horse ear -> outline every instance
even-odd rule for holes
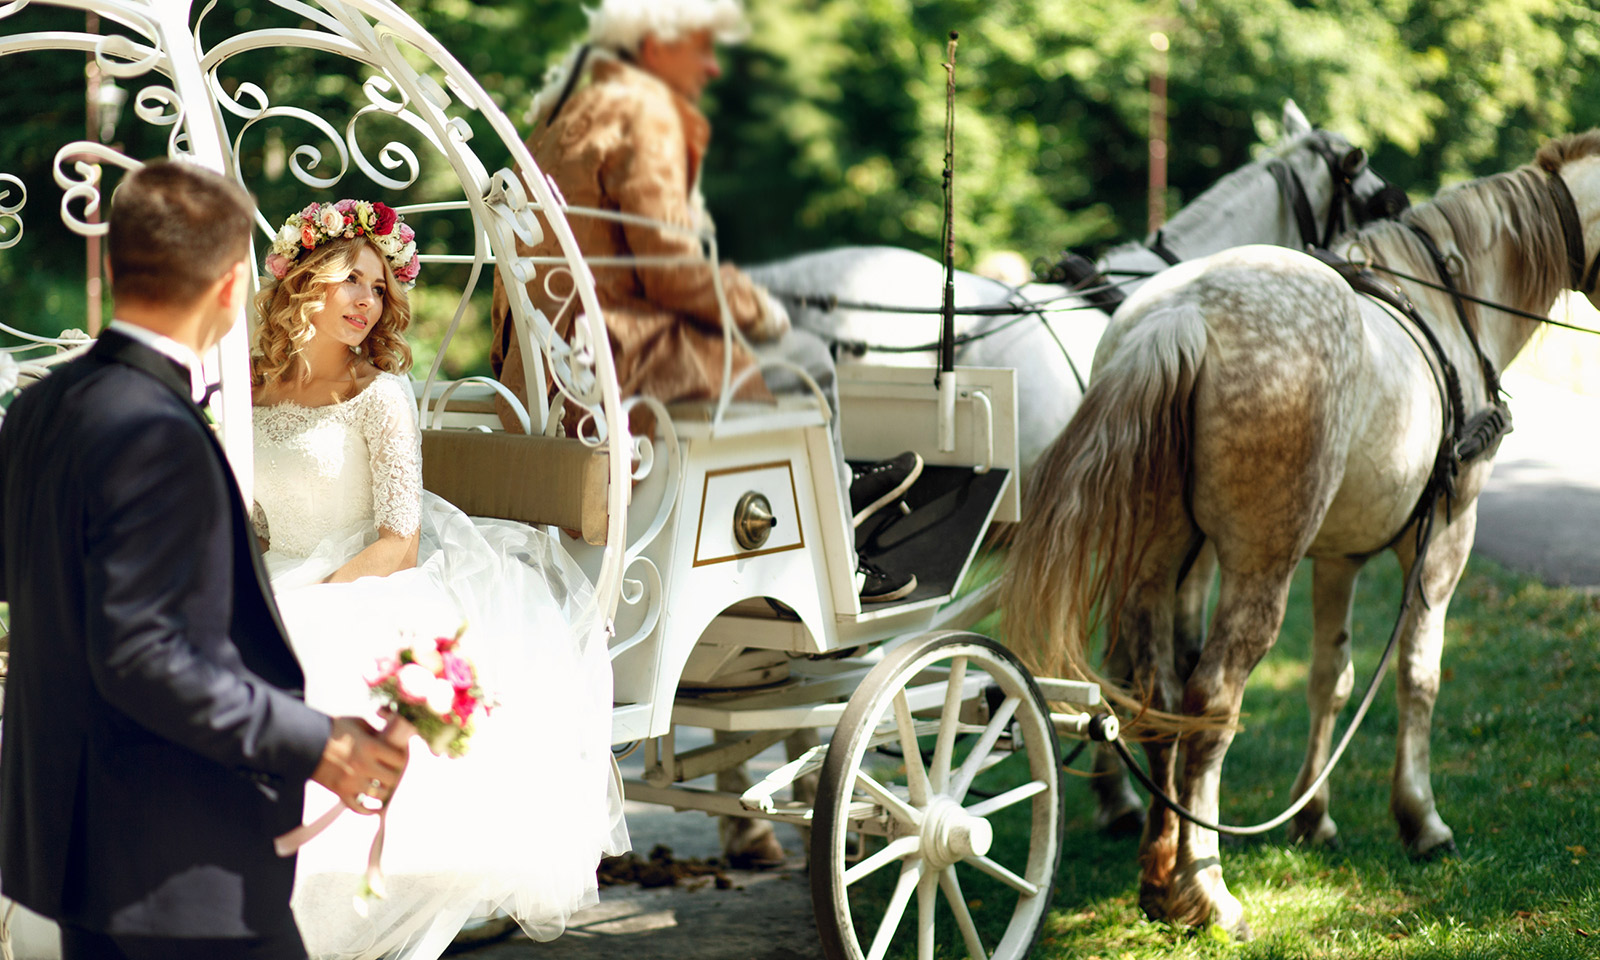
[[[1292,99],[1286,99],[1284,104],[1282,121],[1285,139],[1291,139],[1310,133],[1313,129],[1312,125],[1298,106]]]
[[[1342,171],[1346,177],[1354,177],[1360,174],[1366,168],[1368,157],[1362,148],[1357,147],[1351,149],[1342,159],[1341,163]]]

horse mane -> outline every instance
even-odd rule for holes
[[[1569,161],[1600,154],[1600,130],[1553,139],[1542,146],[1534,163],[1447,188],[1432,200],[1412,207],[1394,221],[1373,223],[1352,236],[1380,258],[1402,261],[1416,275],[1432,277],[1436,269],[1429,255],[1409,226],[1421,227],[1441,243],[1451,238],[1464,259],[1462,282],[1471,285],[1470,270],[1475,259],[1494,248],[1503,249],[1507,258],[1504,274],[1511,300],[1527,303],[1552,299],[1569,281],[1566,241],[1557,208],[1548,186],[1548,174],[1557,172]],[[1513,242],[1501,244],[1503,237]]]

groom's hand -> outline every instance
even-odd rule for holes
[[[407,748],[389,743],[366,721],[356,717],[337,717],[332,720],[332,730],[312,779],[336,794],[349,809],[365,814],[375,813],[389,800],[405,769],[408,758]],[[380,802],[374,806],[363,804],[363,796]]]

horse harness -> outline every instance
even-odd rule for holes
[[[1431,510],[1441,495],[1445,498],[1447,523],[1459,469],[1485,456],[1513,428],[1511,412],[1504,399],[1498,371],[1483,350],[1476,329],[1468,317],[1465,297],[1454,282],[1454,271],[1430,232],[1415,223],[1406,224],[1431,259],[1440,280],[1438,287],[1451,295],[1461,327],[1477,358],[1490,405],[1467,416],[1459,372],[1444,351],[1439,339],[1415,305],[1397,286],[1382,282],[1370,267],[1352,262],[1320,247],[1308,252],[1337,272],[1357,292],[1380,301],[1408,319],[1427,343],[1426,357],[1431,351],[1430,366],[1441,398],[1442,416],[1441,443],[1432,474],[1412,514],[1384,549],[1392,545],[1406,529]],[[1549,173],[1547,182],[1561,221],[1574,290],[1589,290],[1600,273],[1600,255],[1585,272],[1584,245],[1576,205],[1566,185],[1557,174]]]
[[[1295,218],[1303,249],[1325,249],[1347,228],[1346,207],[1356,205],[1353,180],[1361,172],[1362,164],[1347,165],[1347,157],[1341,157],[1322,139],[1313,136],[1309,143],[1326,164],[1333,190],[1326,227],[1319,239],[1315,218],[1304,183],[1290,164],[1279,156],[1265,164]],[[1067,251],[1045,277],[1046,281],[1082,288],[1082,294],[1091,304],[1110,315],[1126,300],[1126,294],[1103,275],[1095,264],[1080,254]],[[1356,215],[1357,225],[1396,216],[1410,205],[1404,191],[1385,182],[1385,186],[1365,202]],[[1163,230],[1157,229],[1144,246],[1172,267],[1183,261],[1165,241]]]

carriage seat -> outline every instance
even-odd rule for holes
[[[607,452],[574,439],[507,433],[499,430],[491,393],[468,384],[451,397],[442,428],[421,430],[423,486],[469,515],[560,527],[577,533],[589,544],[602,545],[606,542],[608,477]]]

